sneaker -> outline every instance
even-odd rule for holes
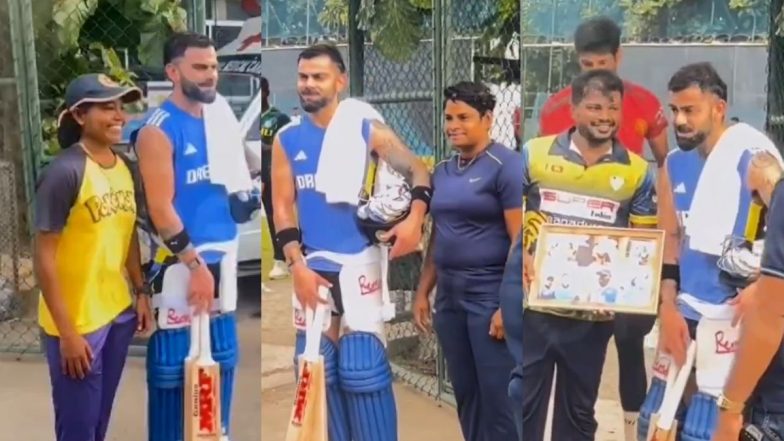
[[[276,260],[273,266],[268,275],[269,278],[273,280],[282,279],[288,277],[290,273],[288,267],[285,262]]]
[[[273,290],[265,285],[263,281],[261,283],[261,288],[262,292],[272,292]]]

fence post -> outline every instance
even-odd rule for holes
[[[364,96],[364,69],[365,39],[364,32],[359,27],[357,16],[360,10],[361,4],[361,0],[349,0],[348,19],[348,39],[349,61],[349,84],[350,96]]]
[[[188,27],[191,31],[199,33],[206,33],[206,7],[205,2],[208,0],[189,0],[188,6]],[[214,10],[212,14],[215,14]]]
[[[34,27],[31,3],[27,1],[9,0],[10,10],[10,32],[12,41],[14,65],[18,86],[20,121],[24,150],[22,155],[22,162],[25,186],[26,208],[26,233],[32,233],[33,215],[33,204],[38,168],[40,164],[42,141],[40,112],[36,60]]]

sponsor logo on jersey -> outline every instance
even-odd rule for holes
[[[87,199],[84,204],[90,215],[93,222],[97,223],[106,218],[108,218],[120,212],[131,213],[135,213],[135,201],[133,191],[122,190],[120,191],[115,191],[93,196]]]
[[[296,175],[295,179],[297,188],[299,190],[311,189],[315,189],[315,174],[311,173],[308,174]]]
[[[193,169],[187,170],[186,175],[186,184],[190,185],[210,180],[209,165],[204,165]]]
[[[541,200],[540,207],[541,211],[551,214],[553,219],[559,216],[566,216],[577,220],[581,219],[587,221],[607,223],[616,223],[618,212],[620,208],[619,202],[603,198],[583,195],[573,193],[559,190],[545,189],[540,189]]]

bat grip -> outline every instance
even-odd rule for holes
[[[304,350],[301,356],[307,361],[317,361],[319,356],[320,343],[322,334],[324,327],[325,318],[327,310],[325,304],[317,303],[315,310],[307,308],[305,313],[306,323],[306,341]],[[323,299],[327,299],[328,288],[321,286],[319,288],[319,297]]]
[[[194,310],[191,309],[190,337],[189,351],[186,359],[194,359],[199,353],[199,349],[200,323],[199,316],[194,314]]]
[[[384,317],[381,318],[385,321],[391,320],[394,316],[394,306],[391,301],[388,279],[389,271],[389,253],[390,247],[387,245],[380,245],[381,263],[381,278],[382,288],[381,292],[382,300],[382,309]],[[392,316],[388,317],[391,311]]]
[[[210,335],[210,325],[209,314],[205,312],[198,314],[199,323],[200,321],[199,332],[199,343],[200,349],[199,356],[199,360],[206,362],[213,361],[212,359]]]

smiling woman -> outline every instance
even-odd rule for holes
[[[145,331],[151,323],[150,305],[142,275],[138,241],[135,232],[136,210],[134,182],[126,160],[113,152],[112,146],[120,141],[125,117],[122,104],[141,100],[141,91],[136,88],[121,87],[102,74],[80,76],[69,85],[65,99],[67,107],[59,119],[58,139],[63,150],[44,171],[36,189],[36,227],[35,266],[43,301],[39,303],[39,322],[44,332],[43,340],[50,372],[58,441],[85,439],[103,439],[107,429],[114,396],[122,374],[128,349],[135,331]],[[135,312],[125,275],[127,274],[137,297]]]
[[[433,327],[443,349],[451,382],[454,388],[462,431],[465,441],[484,439],[492,441],[519,439],[513,415],[514,406],[507,396],[508,380],[515,363],[505,343],[505,331],[500,309],[499,291],[510,245],[519,233],[522,220],[523,162],[521,154],[492,140],[493,113],[496,103],[494,95],[483,83],[462,82],[446,88],[444,112],[446,137],[458,153],[435,167],[432,178],[433,194],[431,208],[433,225],[430,244],[415,300],[414,315],[417,326],[424,331],[431,326],[429,293],[437,286]],[[480,408],[494,408],[493,412],[482,412]]]

